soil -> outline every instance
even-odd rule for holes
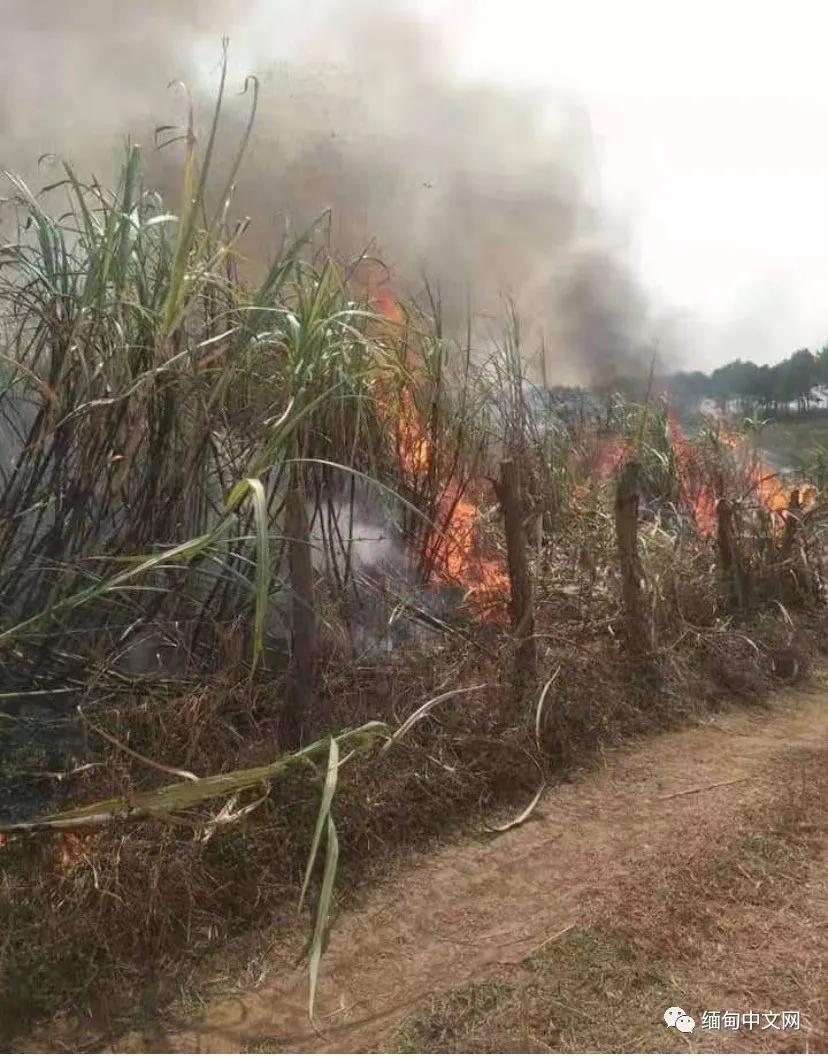
[[[473,835],[410,860],[395,877],[335,921],[320,978],[315,1026],[307,1018],[307,967],[284,945],[255,988],[239,988],[174,1028],[158,1025],[145,1035],[123,1039],[117,1050],[378,1052],[403,1048],[428,1049],[507,1048],[523,1050],[616,1049],[806,1049],[827,1043],[824,1002],[828,989],[828,862],[826,858],[828,802],[828,684],[823,677],[812,688],[791,690],[767,710],[735,709],[691,728],[658,735],[607,753],[599,765],[548,792],[527,822],[500,835]],[[703,1011],[691,999],[710,1009],[796,1009],[807,1001],[800,1032],[682,1036],[661,1022],[665,1007],[682,1004],[697,1020]],[[627,1026],[616,1031],[601,1012],[601,1001],[628,1011]],[[262,937],[262,947],[275,950],[280,937]]]

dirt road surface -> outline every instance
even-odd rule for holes
[[[341,914],[334,926],[320,981],[315,1028],[307,1020],[307,969],[265,976],[256,989],[227,995],[177,1033],[155,1032],[128,1046],[192,1051],[343,1050],[505,1048],[546,1051],[576,1049],[795,1050],[826,1048],[825,1000],[828,990],[828,872],[825,856],[828,809],[828,688],[823,678],[815,687],[781,695],[770,710],[731,710],[692,728],[666,733],[615,750],[584,776],[550,790],[529,822],[492,839],[474,835],[414,859],[393,881],[372,892],[359,909]],[[682,1005],[699,1020],[703,1010],[799,1010],[799,1030],[697,1031],[685,1037],[661,1023],[667,1005]]]

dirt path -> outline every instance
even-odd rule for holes
[[[226,997],[186,1031],[172,1037],[145,1039],[143,1045],[201,1052],[254,1049],[381,1050],[425,996],[496,976],[550,945],[573,926],[587,925],[653,866],[670,865],[676,850],[691,835],[703,844],[781,783],[793,782],[784,762],[798,751],[828,750],[828,690],[823,684],[814,689],[792,691],[770,712],[732,711],[698,727],[661,735],[609,753],[602,765],[574,783],[561,785],[545,798],[534,817],[522,827],[491,840],[468,839],[419,858],[392,883],[374,892],[360,910],[343,914],[335,924],[324,966],[318,1001],[319,1031],[311,1029],[306,1016],[307,984],[304,967],[284,976],[266,977],[257,990]]]

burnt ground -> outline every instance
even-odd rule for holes
[[[828,686],[824,677],[814,687],[780,696],[771,713],[737,709],[684,730],[657,735],[609,752],[593,770],[551,791],[525,825],[498,836],[479,834],[411,859],[403,870],[336,921],[323,968],[314,1027],[307,1020],[307,981],[298,938],[262,935],[262,972],[256,986],[230,989],[205,1010],[179,1010],[177,1026],[156,1024],[145,1035],[123,1039],[118,1049],[221,1051],[529,1051],[820,1051],[828,1045]],[[701,1027],[702,1011],[800,1012],[801,1030],[753,1027],[715,1031]],[[680,1005],[698,1021],[693,1035],[681,1035],[661,1022],[665,1008]],[[268,949],[281,969],[268,968]]]

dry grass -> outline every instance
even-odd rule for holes
[[[539,777],[580,765],[613,741],[688,718],[736,692],[760,700],[769,686],[804,675],[821,619],[819,583],[778,613],[771,600],[784,577],[775,540],[760,537],[763,519],[746,512],[745,540],[763,590],[750,613],[730,612],[717,582],[715,549],[680,503],[666,404],[614,401],[605,415],[568,415],[527,383],[517,318],[510,312],[499,349],[476,352],[444,335],[437,305],[393,305],[394,323],[350,283],[354,264],[311,252],[307,240],[283,248],[257,289],[239,279],[234,230],[210,208],[209,176],[189,129],[184,144],[181,217],[173,217],[140,182],[140,154],[131,150],[117,192],[81,184],[69,167],[55,208],[12,179],[21,236],[0,254],[0,311],[7,326],[0,391],[4,465],[0,467],[0,598],[8,609],[0,635],[0,674],[9,693],[56,691],[86,711],[79,762],[97,765],[65,781],[42,775],[36,788],[77,803],[154,788],[165,781],[148,760],[205,776],[272,761],[290,747],[281,739],[290,602],[282,513],[288,481],[302,481],[320,540],[314,587],[321,625],[318,682],[301,723],[304,742],[378,719],[394,725],[443,691],[484,683],[487,689],[435,708],[395,752],[354,761],[342,775],[335,804],[345,893],[378,874],[392,858],[534,794]],[[77,835],[14,837],[0,850],[0,1040],[11,1043],[54,1017],[75,1018],[84,1045],[102,1045],[130,1019],[151,1017],[194,984],[206,959],[276,915],[290,923],[314,826],[323,772],[289,774],[248,814],[253,792],[226,806],[233,823],[203,811]],[[443,567],[457,503],[473,498],[479,507],[477,549],[497,560],[505,549],[488,482],[504,453],[518,459],[541,540],[531,546],[542,676],[559,671],[536,746],[531,705],[510,686],[513,645],[499,597],[490,609],[461,604],[465,587]],[[656,652],[642,667],[623,650],[612,517],[612,473],[597,473],[608,445],[640,455],[644,473],[642,552]],[[157,626],[179,642],[171,678],[142,681],[124,675],[115,661],[136,629]],[[354,521],[371,514],[407,566],[402,575],[369,574],[354,557]],[[420,611],[388,655],[388,615],[399,601]],[[701,443],[712,469],[734,489],[740,482],[713,440]],[[33,750],[28,759],[15,753],[15,769],[56,770],[51,758]],[[262,665],[267,630],[275,661]],[[825,547],[814,524],[814,551]]]
[[[0,1037],[9,1043],[25,1037],[41,1019],[59,1017],[64,1037],[98,1049],[131,1024],[149,1023],[185,993],[203,991],[209,965],[221,956],[220,978],[227,983],[257,962],[256,929],[265,920],[288,933],[307,926],[293,912],[318,805],[323,773],[287,774],[254,813],[205,837],[206,816],[175,825],[158,820],[129,827],[111,827],[83,837],[35,835],[4,847],[0,921],[6,939],[1,953],[6,998],[0,1006]],[[673,660],[662,683],[673,680],[669,693],[625,673],[612,637],[583,647],[563,665],[554,686],[542,734],[544,757],[534,752],[531,709],[517,709],[509,687],[499,684],[497,659],[482,664],[475,651],[451,666],[452,685],[491,680],[491,688],[435,709],[394,752],[358,760],[341,775],[335,809],[341,849],[340,901],[353,902],[363,887],[378,880],[403,855],[512,805],[525,805],[538,784],[537,764],[554,775],[584,764],[604,747],[631,735],[670,725],[719,705],[720,692],[693,655]],[[134,750],[206,774],[221,763],[227,768],[254,765],[272,758],[276,745],[270,694],[251,699],[244,688],[233,684],[166,700],[141,700],[96,718]],[[324,732],[332,714],[357,722],[365,715],[398,723],[432,692],[433,676],[424,669],[418,678],[408,663],[365,673],[356,681],[331,672],[315,723]],[[77,777],[74,798],[86,800],[106,791],[157,787],[163,776],[109,747],[110,768]],[[677,672],[694,672],[693,697],[681,693]],[[762,686],[772,684],[770,660],[765,661]],[[726,654],[729,643],[721,638],[714,648]]]
[[[828,771],[826,750],[798,750],[782,754],[752,803],[736,819],[707,818],[702,829],[676,835],[674,852],[644,863],[635,880],[608,900],[589,925],[576,927],[516,969],[491,980],[433,997],[406,1025],[397,1040],[401,1048],[412,1052],[685,1052],[688,1041],[665,1027],[660,1016],[668,1006],[679,1004],[698,1020],[692,1042],[707,1051],[820,1051],[828,1038],[828,979],[825,968],[828,944],[823,913],[828,895]],[[803,1032],[705,1031],[699,1023],[704,1010],[801,1010]]]

